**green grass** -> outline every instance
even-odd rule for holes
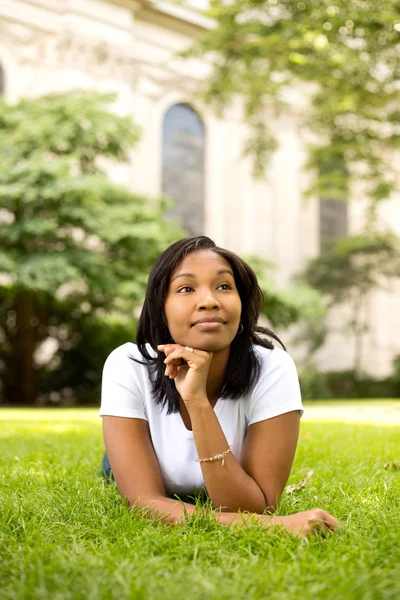
[[[227,599],[311,600],[356,599],[400,599],[400,470],[383,469],[384,463],[400,460],[400,425],[393,426],[333,422],[303,421],[298,451],[289,484],[297,482],[312,468],[315,472],[305,489],[282,498],[280,514],[320,507],[337,516],[343,524],[342,529],[327,539],[318,538],[297,540],[276,531],[262,531],[255,526],[242,530],[225,528],[201,517],[181,527],[165,526],[129,512],[113,486],[108,486],[99,475],[103,446],[100,421],[93,410],[51,410],[21,411],[3,410],[0,415],[0,596],[2,600],[129,599]]]

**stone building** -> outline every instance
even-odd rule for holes
[[[141,142],[132,154],[131,165],[113,169],[110,176],[128,185],[137,192],[156,197],[163,191],[175,198],[177,213],[187,229],[194,233],[206,233],[222,246],[226,246],[244,256],[257,254],[276,264],[277,283],[284,286],[309,258],[316,255],[329,237],[357,231],[362,219],[363,207],[360,201],[345,204],[317,198],[305,201],[303,193],[309,182],[304,166],[306,155],[306,134],[301,130],[299,109],[306,102],[299,90],[294,90],[286,114],[272,117],[279,144],[265,178],[261,180],[253,177],[251,161],[243,156],[243,147],[249,132],[241,120],[239,106],[232,106],[221,120],[196,100],[198,88],[211,69],[209,63],[196,59],[182,60],[175,55],[213,23],[196,10],[205,6],[207,0],[186,0],[184,6],[161,0],[3,0],[0,6],[0,90],[11,103],[24,96],[33,96],[76,88],[91,88],[118,92],[117,110],[125,114],[131,114],[142,129]],[[400,316],[398,294],[378,292],[368,309],[372,328],[366,346],[364,361],[368,370],[376,375],[387,375],[393,356],[400,353]],[[332,326],[329,338],[316,359],[322,369],[341,369],[350,367],[354,350],[350,341],[339,330],[341,316],[339,312],[331,317]],[[400,196],[396,195],[386,202],[381,216],[400,234]]]

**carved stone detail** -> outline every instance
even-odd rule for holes
[[[16,60],[23,64],[41,65],[53,68],[76,68],[91,74],[99,74],[130,82],[136,71],[136,61],[129,48],[125,49],[109,43],[103,40],[89,40],[85,37],[77,35],[67,30],[55,34],[2,21],[0,25],[0,38],[11,46]]]

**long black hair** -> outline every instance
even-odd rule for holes
[[[240,334],[237,334],[231,344],[224,385],[221,392],[221,398],[239,399],[250,390],[259,377],[261,365],[254,348],[255,344],[270,349],[274,348],[271,338],[276,339],[284,349],[284,345],[269,328],[257,326],[259,316],[263,301],[263,295],[254,272],[241,258],[232,252],[219,247],[209,238],[205,236],[185,238],[173,244],[162,253],[153,266],[149,276],[144,303],[139,320],[137,334],[137,342],[138,348],[150,370],[154,396],[157,404],[167,405],[169,414],[179,410],[179,398],[174,381],[165,376],[164,354],[157,350],[157,345],[169,343],[174,343],[168,328],[164,307],[172,274],[181,262],[188,254],[201,250],[211,250],[225,259],[230,265],[233,271],[236,286],[242,303],[241,322],[243,329]],[[150,354],[145,344],[150,345],[157,355]]]

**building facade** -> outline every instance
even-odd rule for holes
[[[195,9],[204,7],[206,0],[188,0],[184,6],[161,0],[3,0],[0,6],[0,91],[10,101],[78,88],[117,92],[116,109],[123,114],[130,114],[141,128],[141,141],[132,153],[130,165],[114,168],[109,176],[152,198],[166,192],[177,201],[170,214],[180,218],[184,226],[194,234],[203,233],[243,256],[258,255],[276,264],[277,283],[283,286],[288,284],[292,275],[302,269],[307,260],[317,255],[327,236],[358,231],[363,217],[362,201],[339,206],[328,199],[304,199],[304,192],[310,181],[304,166],[307,156],[307,134],[300,126],[305,99],[296,89],[284,115],[269,115],[279,144],[264,179],[253,177],[251,160],[242,154],[249,132],[242,120],[239,102],[229,108],[221,119],[197,100],[201,86],[211,69],[206,61],[178,58],[177,52],[184,49],[212,23]],[[400,330],[399,287],[393,285],[393,292],[377,292],[368,309],[372,328],[366,343],[364,362],[368,371],[382,377],[390,371],[392,358],[400,352]],[[353,353],[352,343],[339,327],[342,317],[340,311],[330,316],[331,334],[316,358],[321,369],[343,369],[351,366]],[[400,196],[394,196],[382,207],[382,217],[400,236]]]

